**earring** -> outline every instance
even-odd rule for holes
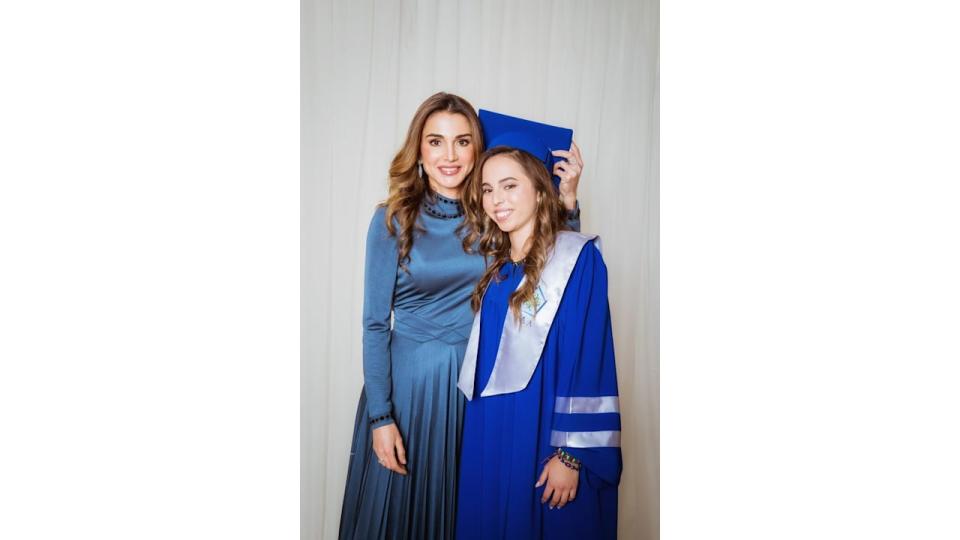
[[[419,178],[423,178],[423,170],[422,161],[418,161],[418,174]]]

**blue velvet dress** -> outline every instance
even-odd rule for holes
[[[509,263],[501,269],[502,282],[491,282],[483,299],[473,399],[466,403],[460,471],[456,535],[457,539],[616,539],[617,522],[617,489],[621,471],[620,420],[611,324],[608,305],[606,268],[596,247],[590,242],[582,250],[565,289],[538,364],[527,386],[519,392],[480,397],[493,369],[504,325],[517,323],[509,313],[508,299],[523,277],[523,266]],[[551,509],[539,501],[546,487],[534,488],[545,462],[559,446],[582,461],[576,498],[562,508]],[[501,361],[509,361],[509,351],[505,351]]]

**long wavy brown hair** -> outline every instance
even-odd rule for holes
[[[533,299],[545,263],[559,231],[568,229],[563,205],[552,183],[550,175],[542,162],[526,151],[507,147],[496,147],[485,152],[481,157],[461,194],[461,201],[467,214],[465,222],[467,233],[463,240],[464,250],[475,250],[487,258],[487,267],[471,297],[471,306],[475,312],[479,310],[487,287],[492,280],[499,280],[500,268],[511,261],[510,253],[511,247],[508,233],[502,231],[483,209],[482,177],[484,164],[495,156],[507,157],[518,163],[528,178],[532,181],[539,200],[536,212],[534,229],[531,239],[531,246],[524,260],[525,282],[510,296],[509,305],[517,321],[521,320],[520,310],[523,303]]]
[[[422,203],[429,190],[428,179],[419,173],[420,146],[425,124],[431,115],[440,111],[464,115],[469,125],[472,136],[475,163],[483,147],[482,129],[476,112],[471,104],[463,98],[449,93],[440,92],[431,96],[419,106],[408,128],[405,142],[393,159],[389,171],[389,190],[386,202],[386,226],[390,235],[397,238],[399,263],[401,267],[405,269],[413,243],[415,230],[423,230],[422,225],[417,221]]]

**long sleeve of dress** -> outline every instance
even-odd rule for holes
[[[398,252],[395,238],[390,237],[385,225],[385,208],[379,206],[373,216],[367,233],[364,286],[363,329],[363,362],[364,384],[367,403],[367,413],[370,419],[392,414],[391,392],[391,360],[390,356],[391,316],[398,265]],[[389,421],[377,425],[387,425]]]
[[[618,485],[622,466],[620,447],[620,413],[612,331],[607,292],[607,270],[598,249],[591,243],[584,247],[566,288],[558,316],[562,316],[560,338],[557,389],[557,394],[552,423],[551,445],[563,448],[582,462],[583,468],[609,484]]]

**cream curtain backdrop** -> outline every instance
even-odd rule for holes
[[[302,421],[302,538],[336,539],[357,400],[362,383],[361,324],[365,233],[375,205],[386,197],[386,171],[418,104],[441,89],[467,98],[474,106],[572,128],[586,163],[579,190],[583,231],[600,235],[608,271],[622,410],[623,477],[620,489],[619,538],[649,540],[659,537],[659,393],[659,242],[659,57],[659,0],[512,1],[420,0],[416,1],[302,0],[302,309]]]

